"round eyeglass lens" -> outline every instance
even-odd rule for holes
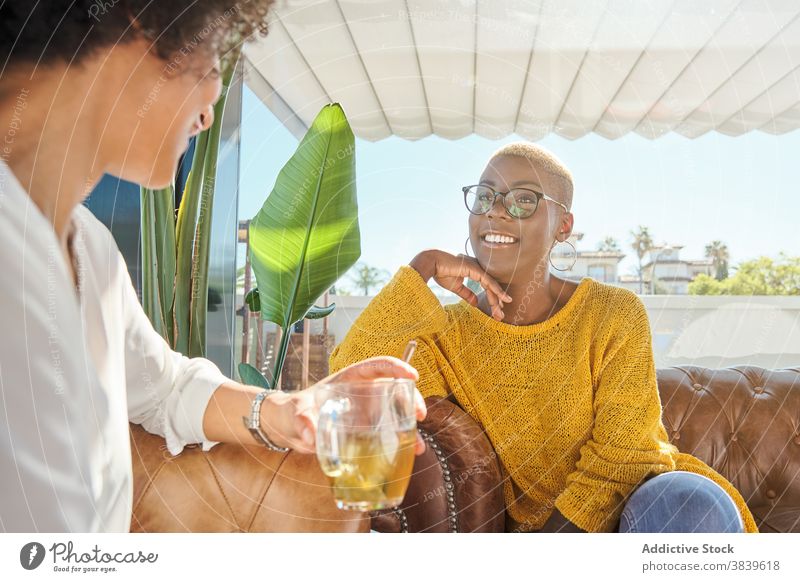
[[[506,194],[505,201],[506,207],[511,215],[517,218],[526,218],[534,214],[538,204],[538,196],[533,192],[526,189],[515,189]]]
[[[490,188],[483,186],[472,186],[465,191],[465,203],[469,211],[474,214],[484,214],[490,210],[494,202],[494,193]]]

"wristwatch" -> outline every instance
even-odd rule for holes
[[[271,394],[280,391],[271,389],[266,389],[257,394],[252,403],[250,417],[242,417],[244,424],[254,437],[272,451],[284,453],[290,451],[289,447],[282,447],[275,444],[266,434],[261,428],[260,415],[261,406],[264,399]]]

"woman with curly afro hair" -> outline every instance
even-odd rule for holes
[[[265,34],[269,0],[43,0],[0,2],[0,308],[5,332],[0,337],[0,531],[129,531],[133,491],[128,421],[142,424],[146,430],[164,436],[170,453],[178,454],[187,443],[202,443],[206,449],[217,442],[257,444],[243,422],[260,390],[228,380],[208,359],[186,357],[173,351],[151,326],[138,301],[123,260],[108,230],[81,204],[104,172],[154,189],[170,184],[190,139],[213,124],[213,105],[221,93],[220,58],[254,34]],[[271,393],[260,408],[261,431],[272,446],[313,452],[316,417],[311,389],[295,393]],[[337,375],[339,379],[391,376],[417,378],[416,370],[396,359],[380,357],[353,365]],[[425,416],[421,397],[417,416]]]

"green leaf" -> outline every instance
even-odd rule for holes
[[[191,278],[189,337],[189,357],[205,356],[208,297],[208,282],[209,256],[213,206],[219,146],[223,114],[230,80],[226,78],[221,96],[214,107],[214,122],[208,131],[209,141],[203,161],[203,176],[200,197],[199,214],[195,233],[193,266]]]
[[[233,51],[225,60],[223,71],[223,90],[214,107],[214,121],[209,129],[200,133],[196,139],[191,168],[178,212],[176,227],[176,241],[175,296],[173,313],[174,325],[174,350],[192,357],[205,355],[208,294],[208,268],[211,222],[220,136],[227,93],[235,68],[238,51]]]
[[[315,320],[317,319],[321,319],[329,315],[334,311],[337,304],[333,303],[329,305],[324,307],[313,305],[305,315],[305,319]]]
[[[162,313],[162,317],[166,325],[166,339],[171,346],[174,338],[173,314],[174,302],[176,259],[175,219],[175,196],[174,185],[167,188],[154,192],[155,196],[156,221],[155,223],[157,235],[156,242],[158,252],[159,264],[158,278],[159,282]]]
[[[155,329],[169,344],[173,346],[173,310],[176,256],[174,201],[174,188],[170,186],[163,189],[156,190],[141,188],[142,273],[142,304]]]
[[[208,301],[208,276],[211,223],[220,135],[227,92],[233,78],[240,49],[229,51],[222,60],[223,92],[214,107],[214,124],[196,138],[191,170],[182,198],[176,222],[174,210],[175,193],[172,187],[159,190],[141,189],[142,209],[143,305],[156,330],[167,340],[173,349],[190,356],[201,356],[205,354]]]
[[[141,203],[141,218],[142,280],[142,305],[155,330],[163,337],[165,323],[161,316],[161,310],[160,299],[158,291],[159,287],[157,278],[159,273],[156,245],[155,210],[152,195],[153,191],[142,187],[140,191]]]
[[[256,313],[260,311],[260,299],[258,289],[254,288],[248,292],[244,299],[245,303],[249,307],[250,311]]]
[[[361,253],[356,194],[354,136],[339,104],[331,104],[322,109],[293,155],[281,171],[272,191],[250,226],[250,245],[251,261],[259,289],[261,317],[280,325],[284,332],[276,359],[275,378],[279,377],[288,343],[291,326],[304,317],[317,299],[345,272],[357,261]]]
[[[203,131],[196,139],[191,171],[188,176],[186,184],[179,208],[176,229],[177,260],[176,271],[174,320],[175,330],[174,349],[183,354],[188,354],[189,344],[191,297],[191,282],[194,253],[194,237],[196,232],[198,211],[203,181],[203,165],[209,141],[209,131]]]
[[[239,363],[238,370],[241,381],[245,384],[267,389],[271,388],[266,378],[252,365],[245,363]]]

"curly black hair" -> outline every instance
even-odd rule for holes
[[[140,38],[152,40],[154,53],[166,61],[182,51],[202,50],[221,57],[231,48],[256,33],[266,34],[266,15],[273,0],[0,0],[0,70],[24,62],[47,64],[57,61],[78,63],[99,48]]]

